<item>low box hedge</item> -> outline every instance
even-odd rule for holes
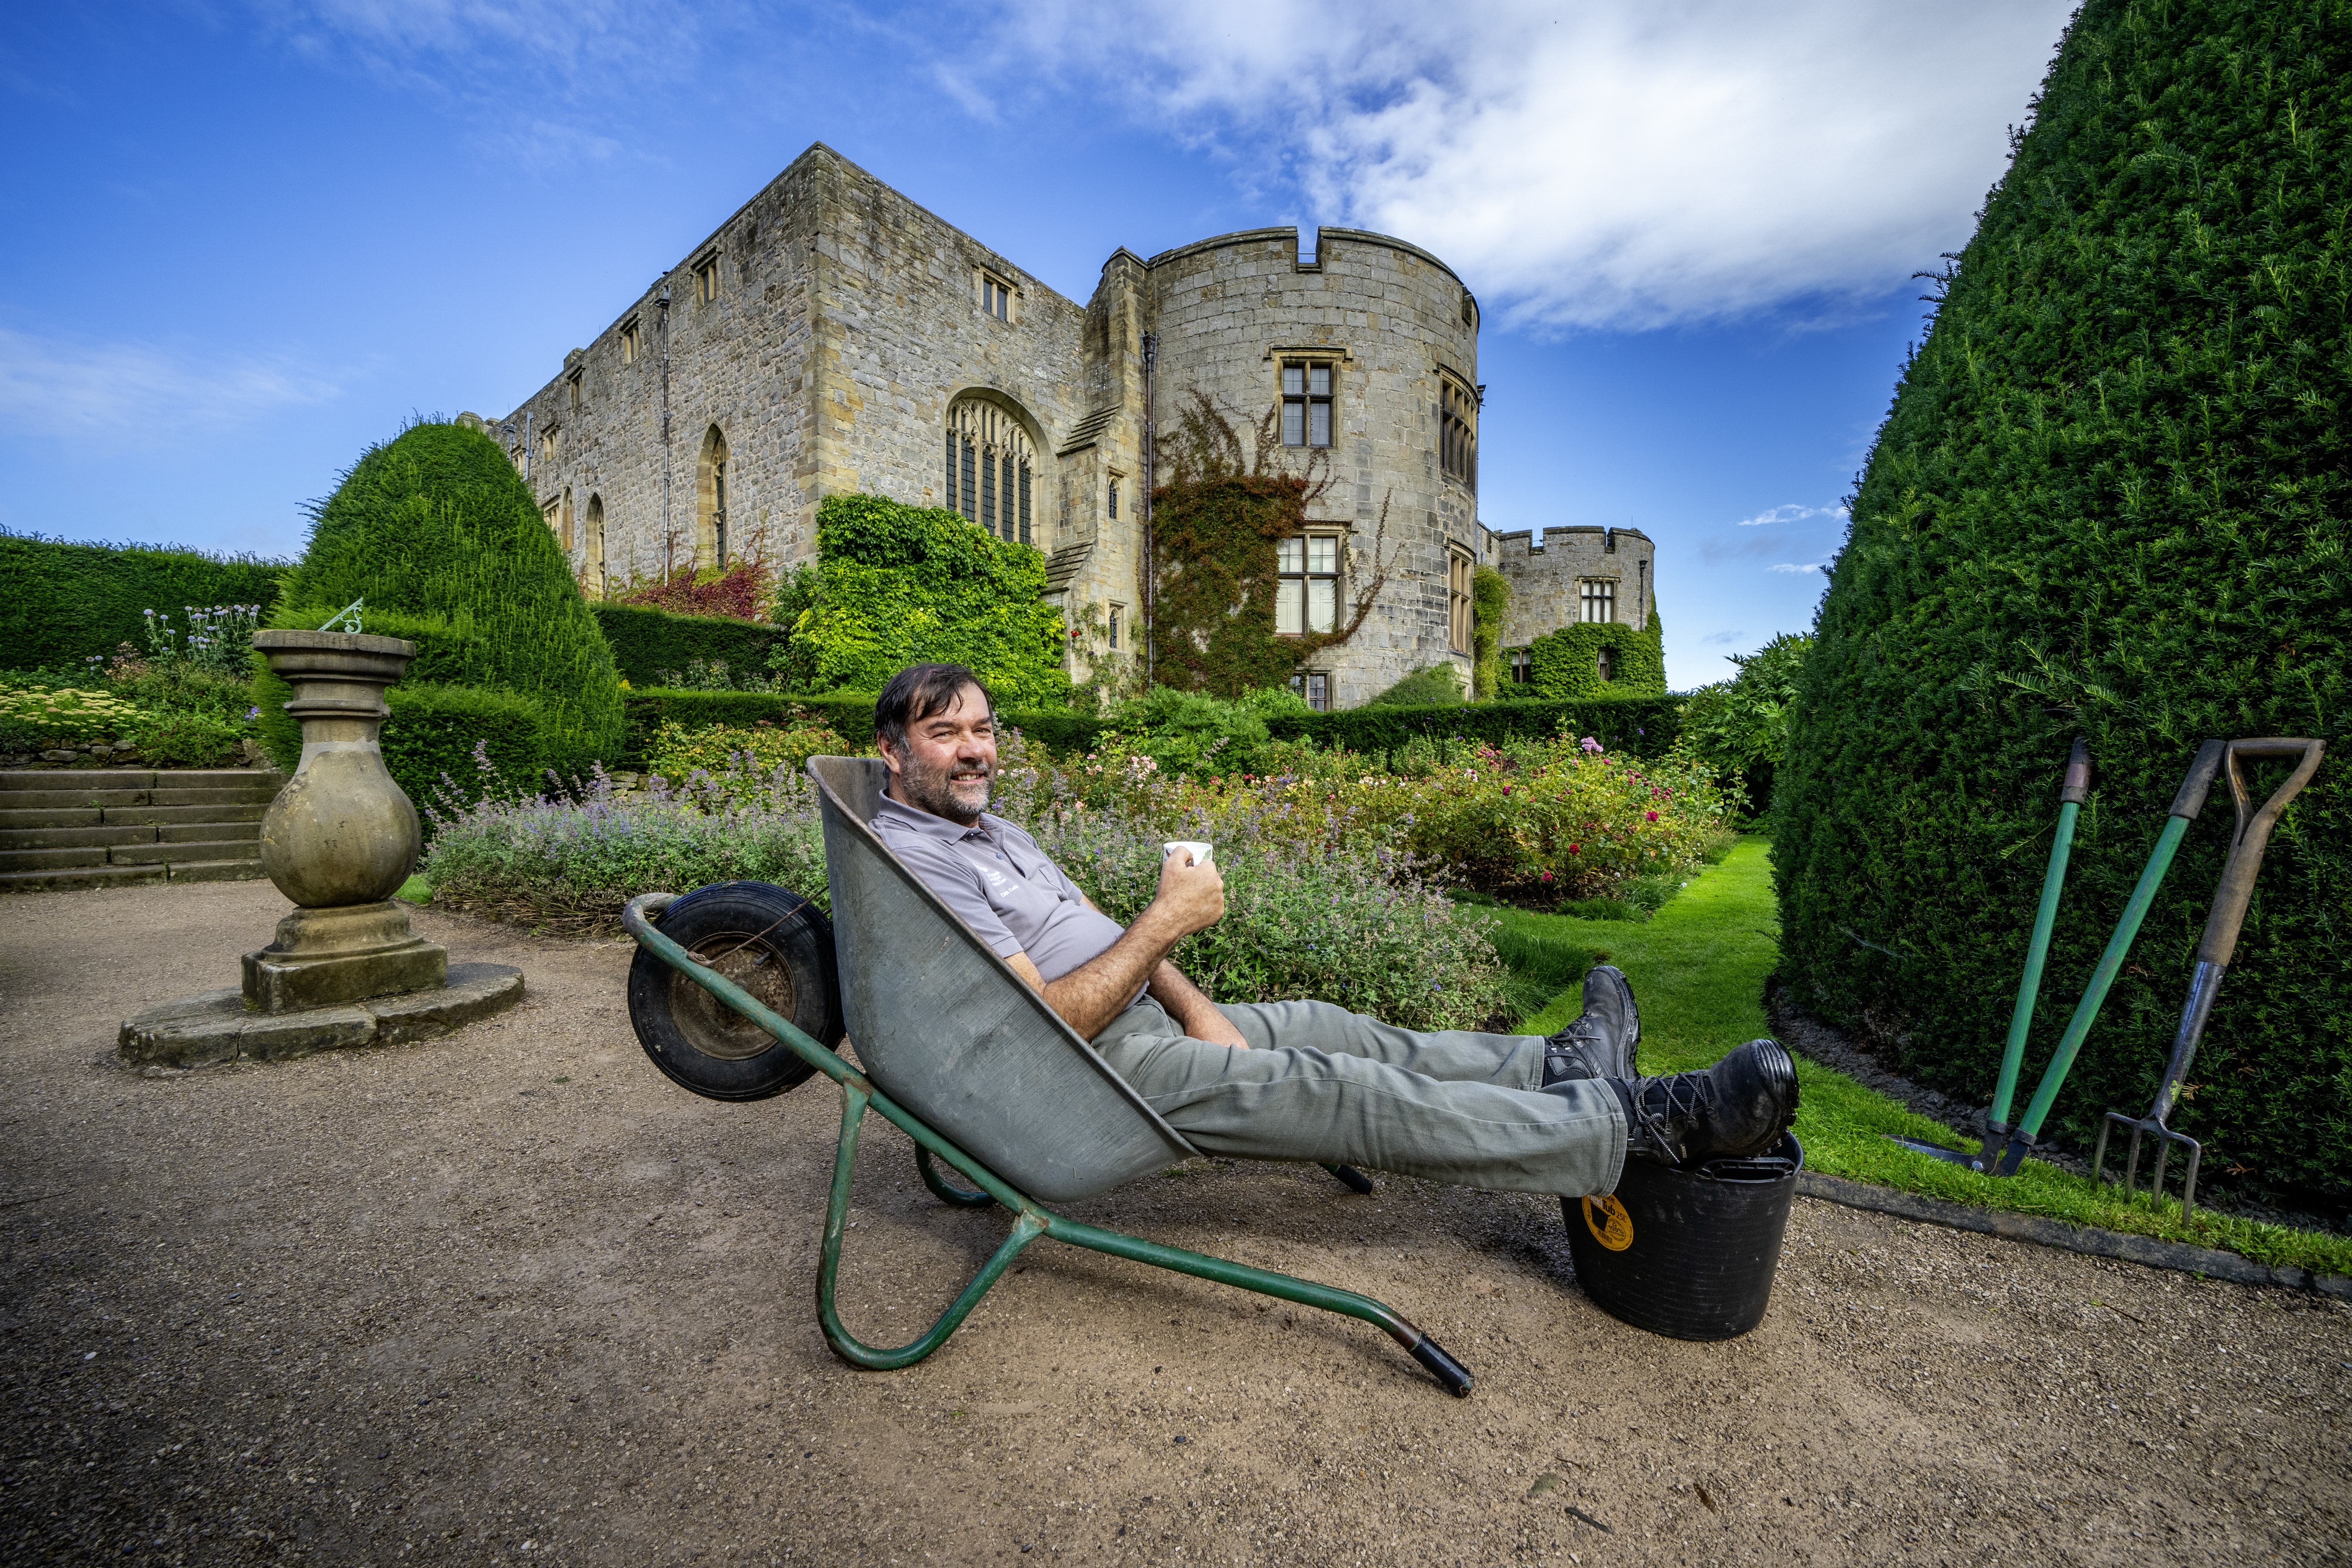
[[[635,688],[659,689],[665,677],[679,674],[694,662],[723,663],[736,674],[766,675],[772,651],[789,642],[789,631],[778,626],[722,616],[682,615],[645,606],[593,602],[590,607],[612,651],[620,675]]]
[[[1266,721],[1269,732],[1276,739],[1309,739],[1325,748],[1342,747],[1355,752],[1394,751],[1414,736],[1452,737],[1496,743],[1509,739],[1546,739],[1563,728],[1595,738],[1609,749],[1649,756],[1664,752],[1679,732],[1683,698],[1666,696],[1514,701],[1419,707],[1371,706],[1325,713],[1272,715]]]

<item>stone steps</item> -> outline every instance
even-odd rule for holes
[[[174,882],[248,879],[262,876],[258,854],[259,825],[285,778],[265,770],[0,769],[0,892]]]

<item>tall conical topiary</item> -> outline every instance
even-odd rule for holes
[[[2352,655],[2352,6],[2340,0],[2088,0],[2062,46],[2010,169],[1950,273],[1932,331],[1910,361],[1860,484],[1794,706],[1775,809],[1787,979],[1801,1004],[1894,1048],[1916,1074],[1983,1102],[1990,1097],[2036,900],[2071,737],[2087,735],[2096,763],[2026,1071],[2029,1093],[2155,840],[2191,755],[2206,737],[2319,736],[2333,752],[2273,840],[2245,931],[2175,1124],[2208,1142],[2207,1179],[2344,1200],[2352,1195],[2352,745],[2344,744]],[[2194,825],[2049,1129],[2087,1142],[2108,1106],[2145,1110],[2164,1062],[2232,824],[2225,787]]]
[[[281,601],[289,616],[316,626],[322,616],[361,598],[393,635],[409,635],[389,617],[439,625],[415,675],[446,684],[516,693],[535,701],[545,713],[545,763],[566,774],[617,752],[625,731],[619,684],[612,654],[527,486],[496,442],[478,431],[446,423],[419,423],[364,454],[316,513],[308,548]]]

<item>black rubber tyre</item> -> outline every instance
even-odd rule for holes
[[[769,883],[739,881],[705,887],[673,902],[655,922],[657,930],[817,1041],[834,1047],[845,1031],[832,927],[824,914],[802,895]],[[793,1050],[643,947],[633,960],[627,993],[630,1019],[639,1040],[657,1068],[680,1086],[714,1100],[740,1101],[772,1096],[805,1081],[815,1069]]]

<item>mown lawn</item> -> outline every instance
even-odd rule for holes
[[[1633,983],[1642,1015],[1641,1068],[1651,1074],[1705,1067],[1744,1040],[1770,1033],[1761,1005],[1764,984],[1778,958],[1778,918],[1764,840],[1751,837],[1696,879],[1646,923],[1586,920],[1504,909],[1478,910],[1494,921],[1496,948],[1521,975],[1566,987],[1521,1026],[1530,1033],[1550,1033],[1576,1016],[1580,1005],[1575,981],[1591,963],[1613,962]],[[1993,1178],[1901,1149],[1884,1136],[1894,1132],[1957,1148],[1976,1146],[1948,1129],[1826,1067],[1799,1057],[1801,1105],[1796,1127],[1810,1169],[1958,1202],[2229,1250],[2263,1263],[2352,1275],[2352,1240],[2199,1210],[2185,1221],[2177,1199],[2153,1204],[2032,1160],[2012,1178]],[[2029,1062],[2029,1082],[2042,1065]]]

